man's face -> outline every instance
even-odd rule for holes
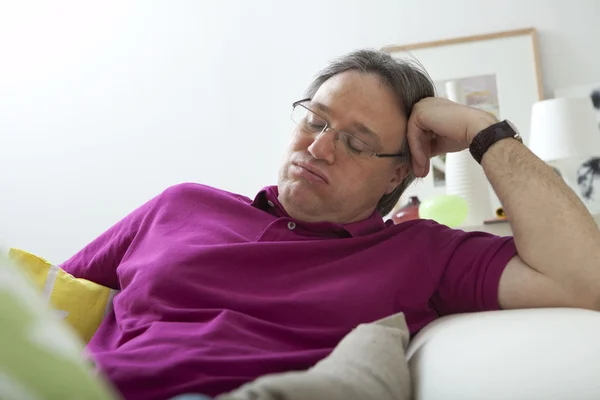
[[[279,199],[291,217],[308,222],[326,221],[340,223],[350,223],[369,217],[383,195],[392,192],[408,172],[408,166],[397,158],[360,157],[347,151],[341,140],[336,141],[336,133],[329,130],[319,136],[307,134],[297,127],[279,174]],[[405,137],[407,120],[392,90],[383,83],[377,75],[361,73],[357,71],[348,71],[332,77],[321,86],[307,107],[327,120],[332,128],[352,134],[381,153],[400,153]]]

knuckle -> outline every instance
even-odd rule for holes
[[[418,123],[422,126],[423,123],[424,125],[425,119],[425,110],[422,108],[418,108],[415,113],[415,117]]]

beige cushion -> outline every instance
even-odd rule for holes
[[[340,400],[408,400],[410,396],[410,377],[405,355],[409,335],[403,314],[398,314],[373,323],[360,325],[345,337],[329,356],[307,371],[276,374],[262,377],[229,394],[219,396],[217,400],[312,400],[317,399]]]

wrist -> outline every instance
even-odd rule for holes
[[[482,131],[499,122],[499,120],[491,114],[487,112],[478,110],[478,115],[475,117],[473,119],[468,126],[467,131],[467,146],[470,146],[474,138]]]
[[[490,145],[490,146],[484,154],[480,163],[483,167],[484,163],[484,160],[488,160],[494,158],[494,154],[499,155],[505,155],[511,150],[515,148],[520,148],[524,147],[519,140],[499,140]],[[510,139],[509,137],[505,139]]]
[[[484,128],[475,135],[469,147],[469,150],[474,159],[481,164],[482,159],[490,147],[499,141],[507,138],[511,138],[515,139],[515,142],[523,142],[516,128],[510,121],[504,119],[504,121],[493,124]]]

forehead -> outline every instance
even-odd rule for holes
[[[337,129],[349,129],[349,127],[362,125],[377,134],[384,146],[388,142],[392,145],[399,145],[404,138],[407,120],[403,112],[399,101],[392,89],[383,82],[380,77],[372,73],[364,73],[357,71],[348,71],[335,75],[322,84],[313,97],[314,103],[323,105],[333,125],[342,124]]]

